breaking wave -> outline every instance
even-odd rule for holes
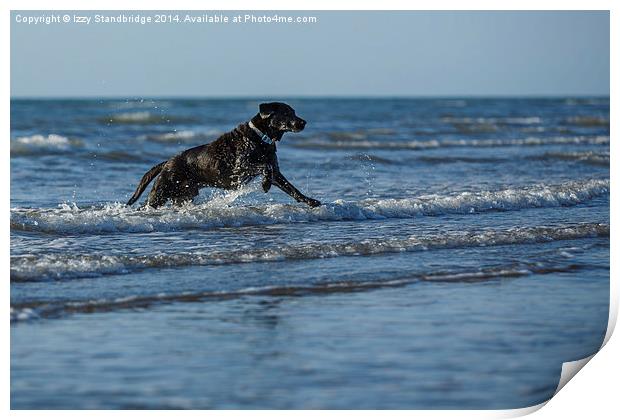
[[[353,131],[331,131],[326,133],[327,137],[331,139],[336,141],[343,140],[345,141],[350,140],[361,140],[366,139],[370,136],[383,136],[392,135],[396,133],[396,129],[388,128],[377,127],[375,128],[360,129]]]
[[[540,124],[543,122],[542,118],[535,116],[530,116],[528,117],[443,117],[442,121],[447,123],[458,124],[510,124],[521,125]]]
[[[544,160],[551,160],[555,159],[559,160],[576,161],[601,166],[609,166],[610,162],[610,151],[598,152],[591,151],[579,152],[566,152],[549,152],[537,158]]]
[[[326,140],[318,138],[313,138],[302,140],[296,140],[288,143],[292,146],[298,148],[343,149],[388,149],[392,150],[421,149],[451,148],[462,147],[500,147],[523,146],[566,145],[608,145],[610,140],[608,136],[577,136],[573,137],[533,137],[518,139],[480,139],[469,140],[465,139],[449,140],[440,140],[387,141],[353,140]]]
[[[598,166],[609,166],[610,160],[610,153],[607,149],[606,151],[579,151],[549,152],[539,155],[526,155],[522,157],[527,160],[541,160],[545,161],[552,160],[575,161]],[[436,156],[431,155],[427,156],[420,156],[415,159],[420,161],[432,164],[473,163],[494,163],[505,162],[511,160],[515,160],[515,157],[482,156],[460,155],[454,156],[446,155]],[[391,164],[403,164],[403,161],[392,161],[380,158],[376,158],[372,155],[360,154],[357,160],[363,161],[366,160],[374,163]],[[363,156],[368,156],[365,160]]]
[[[37,134],[32,136],[18,137],[10,142],[10,149],[11,155],[24,155],[47,154],[51,154],[64,152],[70,149],[74,146],[79,146],[83,145],[80,141],[55,134],[50,134],[46,136]]]
[[[117,203],[96,207],[81,208],[76,205],[63,204],[56,208],[11,208],[11,229],[69,234],[97,234],[115,232],[138,232],[171,231],[189,229],[208,229],[254,225],[287,224],[301,222],[309,222],[398,218],[410,218],[451,214],[465,214],[489,211],[502,211],[544,207],[570,206],[587,202],[592,199],[609,193],[610,187],[609,179],[593,179],[583,181],[573,181],[560,184],[536,184],[519,188],[509,188],[501,190],[465,192],[446,195],[429,195],[416,198],[370,199],[353,202],[338,200],[313,209],[303,205],[290,204],[242,205],[234,206],[231,202],[241,193],[233,192],[225,200],[217,199],[203,204],[180,207],[166,207],[158,209],[136,209]]]
[[[569,124],[586,127],[608,127],[610,123],[609,119],[605,117],[597,116],[588,116],[585,115],[581,116],[574,116],[567,119],[566,122]]]
[[[168,253],[142,255],[101,255],[95,254],[73,255],[57,255],[53,254],[42,256],[30,255],[11,257],[11,282],[27,282],[100,276],[108,274],[123,274],[149,268],[165,268],[200,265],[213,265],[290,260],[311,259],[402,252],[413,252],[437,249],[479,247],[521,244],[577,239],[586,237],[609,236],[609,225],[589,223],[565,226],[515,228],[500,230],[465,231],[456,233],[401,237],[402,238],[386,237],[336,243],[328,242],[276,245],[265,248],[244,249],[233,252],[225,251]]]
[[[190,130],[182,130],[173,132],[154,134],[150,134],[142,136],[141,139],[162,143],[192,142],[202,140],[214,140],[223,132],[216,130],[209,130],[205,132],[198,132]]]
[[[573,264],[546,264],[538,262],[525,264],[513,264],[487,268],[432,272],[385,279],[320,282],[310,284],[272,285],[244,287],[237,289],[159,293],[155,295],[132,295],[115,298],[106,298],[64,302],[28,302],[12,305],[10,309],[10,322],[25,321],[48,317],[57,317],[64,314],[102,312],[133,308],[145,308],[153,305],[176,302],[198,302],[210,299],[228,299],[253,295],[278,296],[291,296],[333,293],[347,293],[384,288],[400,287],[419,282],[436,282],[459,283],[486,282],[494,279],[522,277],[534,274],[545,274],[580,270],[581,266]]]
[[[159,124],[187,122],[192,122],[196,120],[191,118],[154,113],[147,111],[136,111],[134,112],[126,112],[110,115],[99,119],[100,123],[113,124]]]

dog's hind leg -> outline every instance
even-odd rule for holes
[[[156,208],[161,206],[165,204],[168,199],[174,197],[174,188],[170,171],[164,170],[160,174],[156,180],[152,189],[150,192],[146,202],[146,205]]]
[[[174,204],[179,206],[184,204],[188,202],[193,202],[194,198],[199,195],[199,189],[191,184],[189,182],[179,188],[179,189],[176,193],[172,200],[173,200]]]
[[[194,182],[188,179],[182,174],[169,170],[164,170],[157,179],[154,186],[149,195],[147,202],[148,206],[159,207],[165,204],[168,199],[172,200],[175,205],[181,205],[191,200],[199,194],[199,189]]]

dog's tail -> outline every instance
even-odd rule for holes
[[[131,205],[135,203],[144,191],[148,185],[161,171],[163,167],[168,161],[164,161],[155,166],[148,171],[142,178],[136,190],[132,196],[127,203],[127,205]]]

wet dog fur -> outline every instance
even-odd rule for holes
[[[210,187],[232,190],[237,189],[258,176],[263,176],[262,187],[265,193],[274,185],[299,202],[303,202],[312,207],[321,206],[320,202],[303,194],[286,179],[279,170],[276,144],[286,132],[298,132],[304,129],[306,121],[296,115],[295,110],[287,104],[278,102],[260,104],[258,113],[248,122],[244,123],[210,143],[189,149],[151,168],[142,178],[136,190],[127,204],[131,205],[136,202],[151,181],[156,180],[145,204],[152,207],[162,206],[169,200],[178,205],[191,201],[198,195],[201,188]]]

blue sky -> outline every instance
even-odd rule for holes
[[[68,24],[28,25],[16,22],[16,16],[39,16],[44,12],[12,12],[11,37],[11,97],[157,97],[168,96],[215,97],[238,96],[250,97],[333,96],[523,96],[609,95],[609,12],[473,12],[280,12],[281,15],[306,15],[319,17],[315,24],[97,24]],[[229,17],[246,12],[222,12]],[[111,16],[119,12],[101,12]]]

